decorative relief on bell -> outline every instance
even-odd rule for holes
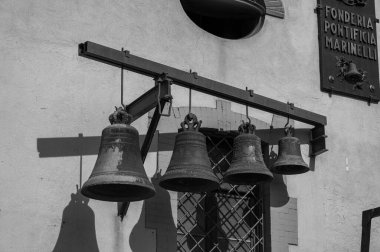
[[[159,184],[162,187],[168,190],[183,192],[203,192],[217,189],[219,185],[219,180],[213,172],[208,155],[206,143],[206,137],[199,131],[202,121],[198,121],[197,117],[193,114],[189,113],[181,124],[182,130],[176,135],[174,148],[170,163],[165,174],[161,178]]]
[[[264,162],[261,147],[261,139],[254,134],[255,126],[249,122],[245,123],[244,122],[238,127],[239,135],[234,139],[233,146],[233,156],[231,165],[224,175],[224,182],[239,185],[253,185],[262,182],[268,182],[273,179],[273,175],[266,166]]]
[[[301,144],[299,139],[293,136],[294,128],[291,126],[285,128],[285,134],[286,136],[280,139],[278,144],[279,148],[278,158],[274,163],[271,169],[274,173],[280,174],[284,174],[288,175],[305,173],[309,171],[310,169],[303,159],[301,153],[300,146]]]
[[[82,194],[90,198],[106,201],[120,202],[129,201],[137,201],[146,199],[154,196],[155,190],[151,182],[150,182],[144,169],[139,146],[139,135],[137,130],[128,124],[131,122],[131,117],[126,111],[121,107],[108,117],[112,125],[105,128],[102,132],[101,143],[99,149],[99,153],[93,170],[89,178],[84,184],[81,190]]]

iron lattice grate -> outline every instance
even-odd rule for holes
[[[229,168],[232,157],[232,147],[233,139],[237,134],[214,131],[203,131],[207,138],[207,148],[212,167],[220,182],[220,189],[214,192],[198,194],[192,193],[179,193],[178,202],[177,245],[177,250],[183,252],[223,252],[227,251],[252,252],[260,252],[264,251],[264,238],[263,201],[260,185],[252,186],[234,186],[226,183],[222,183],[223,173]]]

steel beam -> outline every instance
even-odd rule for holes
[[[275,114],[283,116],[289,116],[289,118],[315,126],[326,125],[327,121],[326,117],[300,108],[295,107],[290,104],[281,102],[241,89],[219,82],[199,76],[195,72],[191,73],[148,60],[131,54],[127,51],[122,51],[103,46],[92,42],[88,41],[79,45],[79,55],[85,57],[122,68],[148,76],[155,77],[165,72],[169,78],[172,79],[173,83],[182,86],[234,102]]]

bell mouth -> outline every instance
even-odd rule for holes
[[[232,174],[227,176],[224,180],[224,182],[235,185],[251,185],[269,182],[273,180],[273,176],[272,176],[268,174],[246,173],[240,173],[238,174]]]
[[[216,181],[211,180],[202,178],[175,178],[167,179],[163,178],[159,183],[160,186],[168,190],[182,192],[188,192],[197,193],[211,191],[215,190],[219,187],[219,183]]]
[[[251,36],[259,31],[263,25],[266,12],[266,7],[263,0],[258,0],[254,1],[248,0],[180,0],[183,8],[186,13],[191,20],[200,27],[208,32],[220,37],[230,39],[237,39]]]
[[[82,188],[81,193],[86,197],[98,200],[114,202],[135,201],[143,200],[155,196],[155,191],[151,188],[137,185],[121,184],[97,184],[99,185],[94,185]]]

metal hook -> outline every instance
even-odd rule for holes
[[[251,124],[251,120],[248,113],[248,107],[246,104],[246,117],[249,123],[250,124]],[[248,87],[246,87],[246,91],[252,92],[250,91],[252,90],[248,90]]]
[[[122,65],[121,68],[121,104],[124,108],[125,106],[123,102],[123,98],[124,88],[123,89],[124,83],[124,69]],[[123,46],[121,49],[122,52],[125,52]]]
[[[294,109],[294,103],[287,102],[288,105],[287,110],[287,122],[284,127],[285,128],[289,125],[290,119],[290,115],[289,108],[292,109]]]
[[[193,89],[189,88],[189,114],[191,114],[191,110],[192,102],[191,104],[192,100],[192,90]]]
[[[287,128],[288,124],[289,126],[290,119],[288,114],[287,118],[287,122],[284,127],[285,128]]]

